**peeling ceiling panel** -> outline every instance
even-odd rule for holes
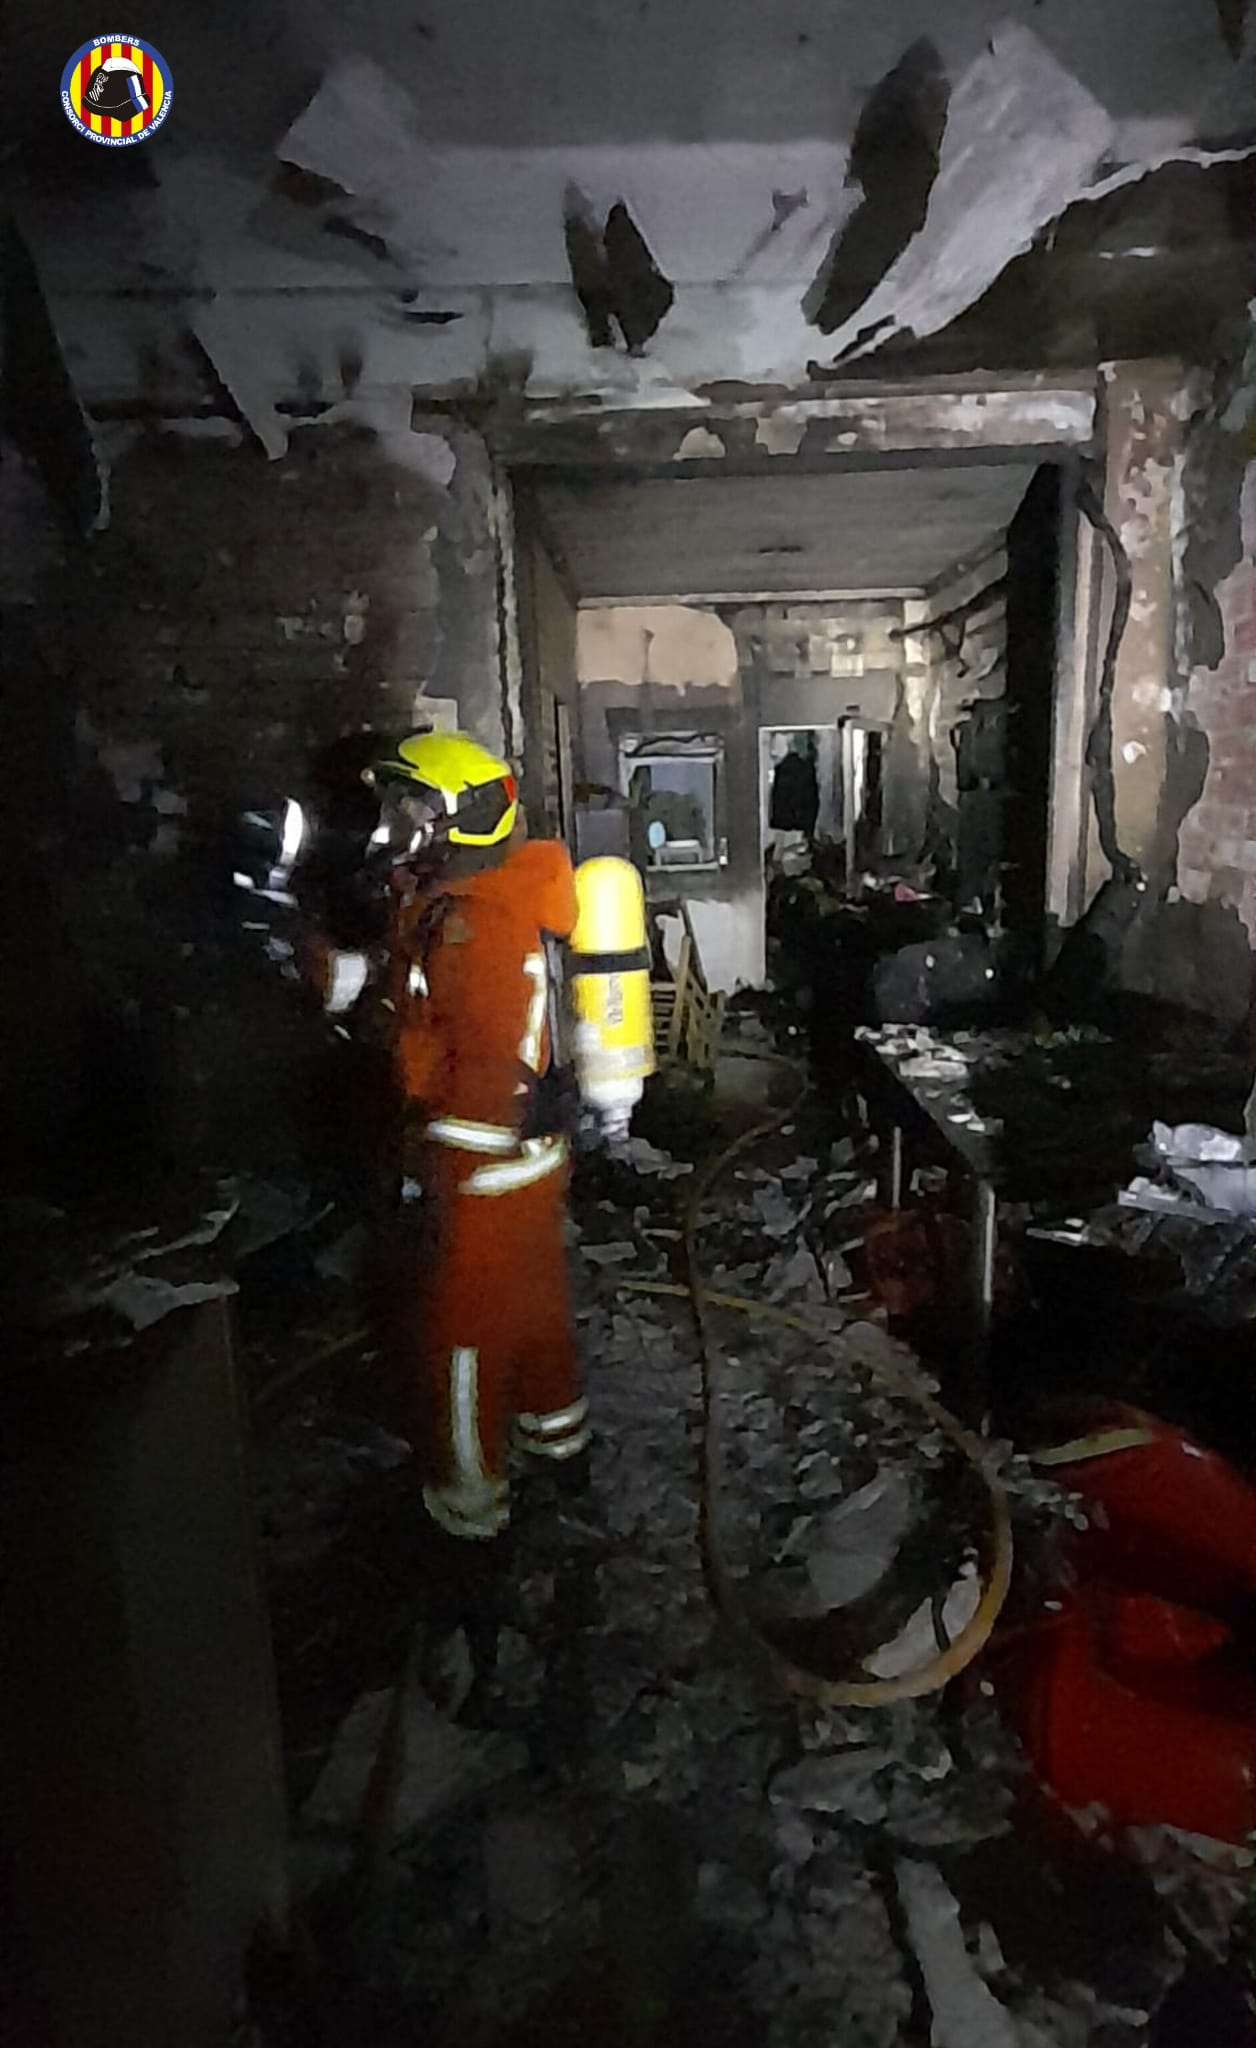
[[[419,132],[411,99],[378,66],[355,58],[335,67],[277,147],[279,158],[337,184],[352,196],[353,215],[371,226],[433,286],[566,283],[570,275],[563,229],[570,186],[603,221],[618,201],[627,205],[664,273],[677,282],[700,283],[739,277],[759,282],[810,275],[822,255],[829,236],[857,201],[845,186],[847,150],[836,142],[798,142],[782,146],[651,144],[643,148],[549,147],[523,152],[433,147]]]
[[[1078,200],[1097,199],[1174,161],[1206,163],[1236,160],[1248,153],[1244,148],[1212,152],[1191,145],[1189,122],[1182,116],[1150,117],[1121,124],[1030,30],[1012,25],[998,32],[986,52],[956,86],[925,223],[864,302],[833,332],[834,363],[849,364],[902,335],[922,338],[939,332],[975,303],[1015,258],[1027,252],[1041,232]]]
[[[1115,142],[1115,124],[1103,105],[1026,29],[1008,28],[956,86],[925,224],[868,298],[832,336],[836,359],[865,353],[899,333],[933,334],[973,303],[1014,257],[1030,246],[1036,234],[1080,195]]]
[[[925,221],[930,192],[939,168],[939,152],[948,114],[950,87],[933,41],[923,37],[913,44],[865,102],[852,144],[849,176],[861,189],[860,206],[843,227],[809,297],[806,310],[824,333],[830,333],[857,309]]]
[[[980,554],[1006,530],[1035,472],[1028,463],[923,469],[664,479],[600,484],[551,484],[537,491],[542,516],[582,598],[601,600],[691,597],[735,599],[765,592],[908,592],[921,590],[961,560]]]

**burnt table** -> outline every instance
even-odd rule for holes
[[[1238,1130],[1251,1077],[1244,1062],[1203,1034],[1163,1034],[1150,1044],[1130,1044],[1089,1026],[1044,1033],[1010,1029],[944,1033],[926,1027],[890,1025],[857,1033],[870,1058],[874,1119],[885,1133],[885,1196],[892,1208],[902,1205],[906,1183],[908,1146],[913,1135],[936,1143],[972,1184],[974,1215],[971,1274],[975,1379],[983,1402],[1001,1211],[1013,1204],[1036,1219],[1083,1218],[1112,1202],[1137,1169],[1137,1156],[1156,1118],[1168,1123],[1207,1122]]]

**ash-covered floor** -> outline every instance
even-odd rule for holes
[[[626,1280],[675,1282],[696,1119],[672,1123],[676,1158],[637,1138],[625,1160],[584,1165],[573,1198],[579,1314],[596,1435],[586,1491],[527,1477],[518,1488],[497,1673],[457,1718],[472,1676],[465,1639],[428,1654],[409,1697],[403,1765],[387,1792],[389,1838],[364,1890],[345,1891],[395,1681],[431,1599],[408,1451],[379,1397],[380,1366],[361,1338],[275,1398],[264,1389],[353,1326],[351,1291],[325,1276],[294,1348],[273,1313],[255,1329],[248,1369],[260,1399],[259,1487],[287,1740],[298,1882],[320,1957],[314,2015],[320,2041],[452,2044],[721,2040],[783,2048],[875,2048],[930,2040],[941,2048],[1131,2048],[1154,2039],[1153,2017],[1176,1979],[1225,1955],[1244,1902],[1244,1876],[1163,1829],[1111,1848],[1090,1840],[1034,1789],[980,1663],[944,1692],[875,1709],[818,1707],[784,1696],[717,1618],[705,1584],[697,1529],[701,1395],[697,1345],[685,1300],[630,1290]],[[878,1621],[887,1638],[908,1623],[922,1591],[980,1577],[981,1487],[943,1439],[865,1369],[880,1346],[896,1371],[903,1364],[860,1280],[859,1243],[876,1194],[864,1130],[806,1103],[787,1126],[732,1166],[705,1208],[701,1265],[712,1291],[800,1310],[826,1333],[822,1342],[737,1311],[716,1311],[717,1516],[740,1599],[792,1654],[841,1660],[869,1648],[823,1625],[839,1591],[847,1603],[913,1526],[905,1582]],[[1048,1546],[1061,1503],[1006,1446],[992,1446],[1024,1559]]]

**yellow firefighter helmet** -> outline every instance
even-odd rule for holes
[[[491,848],[510,838],[519,810],[516,780],[509,766],[464,732],[432,732],[409,734],[372,765],[371,778],[385,788],[409,786],[434,811],[442,837],[456,845]]]

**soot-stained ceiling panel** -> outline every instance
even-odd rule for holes
[[[1027,463],[917,469],[885,469],[765,476],[723,476],[543,485],[537,493],[542,519],[582,599],[735,598],[770,592],[912,592],[925,588],[957,562],[977,555],[1005,531],[1034,473]]]

